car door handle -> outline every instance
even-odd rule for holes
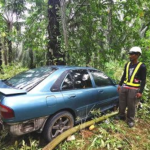
[[[70,95],[69,98],[75,98],[77,96],[75,95]]]
[[[101,90],[98,90],[98,93],[103,93],[105,91]]]

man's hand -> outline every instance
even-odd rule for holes
[[[137,93],[136,96],[136,98],[141,98],[142,97],[142,93]]]
[[[121,87],[119,84],[117,90],[119,92]]]

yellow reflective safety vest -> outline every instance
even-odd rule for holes
[[[126,78],[124,82],[127,86],[138,87],[140,87],[140,83],[139,82],[137,83],[134,82],[136,73],[137,73],[139,69],[142,64],[141,62],[139,63],[138,64],[135,68],[132,74],[130,80],[129,77],[129,67],[131,62],[129,62],[126,67]]]

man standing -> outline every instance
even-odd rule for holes
[[[139,56],[142,54],[141,48],[139,47],[132,47],[129,52],[129,56],[130,62],[129,62],[125,65],[124,72],[118,87],[119,97],[119,115],[115,118],[119,120],[123,120],[127,119],[127,123],[129,127],[133,127],[134,125],[134,119],[136,110],[136,106],[139,100],[142,96],[142,92],[143,92],[146,81],[146,67],[143,63],[139,62],[138,61]],[[125,115],[126,107],[127,109],[127,115]]]

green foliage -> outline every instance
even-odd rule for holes
[[[146,84],[143,94],[143,97],[142,97],[145,102],[150,104],[150,99],[149,101],[150,97],[150,77],[147,77]]]
[[[29,141],[30,143],[28,146],[23,139],[22,144],[22,145],[20,149],[18,150],[42,150],[39,148],[38,147],[39,142],[31,139],[30,137]]]
[[[150,112],[150,102],[149,104],[145,103],[142,105],[142,110],[141,108],[138,112],[138,117],[141,118],[146,121],[146,120],[150,120],[150,114],[149,116]]]
[[[97,118],[101,116],[101,114],[100,109],[94,109],[90,111],[91,115],[95,117],[93,118]]]
[[[114,59],[121,60],[128,51],[131,46],[136,45],[141,45],[141,36],[148,31],[146,30],[141,30],[146,26],[143,23],[145,18],[143,16],[146,9],[145,4],[148,5],[150,4],[146,1],[144,2],[140,0],[136,1],[119,1],[112,3],[108,1],[107,2],[99,1],[94,1],[90,0],[86,1],[83,0],[79,1],[75,1],[71,3],[68,2],[66,9],[67,24],[68,38],[68,44],[67,51],[68,55],[67,59],[69,64],[78,65],[86,65],[104,69],[105,67],[105,63],[110,61]],[[123,50],[125,53],[122,55]]]
[[[126,62],[123,60],[121,61],[112,61],[105,63],[105,67],[104,72],[106,72],[107,75],[113,79],[114,79],[118,84],[120,80],[124,70],[124,66]]]
[[[39,142],[30,138],[29,139],[29,143],[28,144],[23,140],[22,139],[22,143],[18,143],[18,141],[15,141],[14,145],[10,146],[9,146],[5,148],[1,147],[4,149],[2,150],[41,150],[43,149],[39,148]]]
[[[0,46],[2,43],[3,60],[2,57],[3,63],[7,65],[8,58],[9,58],[11,54],[12,56],[13,61],[8,63],[17,62],[21,62],[23,65],[28,67],[33,66],[37,66],[44,65],[45,63],[45,57],[42,58],[40,57],[45,55],[48,40],[47,37],[47,12],[45,11],[47,8],[47,4],[45,0],[45,2],[37,0],[32,1],[28,0],[24,1],[21,0],[17,1],[12,0],[10,1],[4,1],[0,2],[0,32],[1,30],[0,39]],[[32,54],[29,52],[33,51]]]
[[[4,65],[2,66],[3,70],[3,73],[0,74],[0,79],[6,79],[11,77],[14,76],[19,73],[27,70],[29,68],[21,67],[22,66],[18,64],[18,65],[13,64],[15,65],[10,65],[8,66]]]
[[[86,144],[84,140],[82,139],[79,140],[71,141],[69,143],[66,141],[64,141],[64,143],[57,146],[56,150],[73,150],[71,149],[76,148],[78,150],[78,149],[82,149],[85,145]]]
[[[99,128],[99,130],[101,133],[101,135],[97,135],[96,137],[91,138],[91,144],[89,148],[89,150],[94,149],[99,149],[101,148],[111,150],[109,149],[114,149],[118,150],[119,149],[123,149],[125,146],[127,150],[128,149],[129,149],[128,143],[127,142],[110,135],[107,131],[101,128]]]
[[[104,2],[99,0],[95,1],[91,0],[86,1],[84,0],[79,0],[75,1],[67,1],[63,4],[65,5],[64,14],[60,19],[60,29],[62,36],[58,37],[61,42],[61,52],[66,54],[66,60],[68,65],[88,66],[92,66],[98,68],[105,69],[105,63],[111,60],[118,60],[121,62],[125,57],[130,47],[137,45],[142,47],[143,53],[142,59],[148,66],[149,46],[149,21],[150,23],[149,10],[150,3],[148,0],[126,1],[115,1],[117,2],[108,1]],[[24,65],[30,67],[32,63],[34,67],[44,65],[46,61],[46,55],[48,42],[49,42],[47,30],[48,21],[47,12],[47,0],[43,1],[35,0],[18,1],[10,0],[12,1],[0,1],[0,30],[2,33],[0,36],[0,40],[3,45],[3,51],[6,51],[8,49],[8,45],[6,43],[6,39],[12,42],[13,48],[14,53],[13,54],[14,62],[18,61],[22,61]],[[15,14],[17,14],[18,21],[12,22],[12,28],[8,34],[8,28],[5,17],[2,12],[6,10],[7,12],[8,8]],[[33,53],[33,59],[30,53],[31,50]]]
[[[125,134],[126,131],[122,130],[120,126],[115,126],[115,125],[111,119],[108,119],[103,122],[105,123],[99,124],[99,128],[100,127],[109,132],[109,131],[112,132],[117,133],[121,133]]]
[[[4,140],[8,134],[8,132],[5,128],[5,130],[1,130],[0,133],[1,137],[0,135],[0,145],[2,148],[2,145],[5,145],[5,141]]]
[[[47,36],[47,26],[48,22],[47,17],[47,12],[45,11],[47,8],[47,3],[46,3],[42,1],[35,0],[29,3],[31,6],[32,7],[28,8],[29,16],[25,16],[26,18],[25,22],[24,23],[25,30],[21,37],[19,37],[19,41],[20,39],[23,43],[23,47],[24,53],[23,62],[25,66],[30,66],[30,63],[32,63],[28,61],[28,58],[31,57],[30,52],[33,52],[33,58],[31,58],[35,67],[43,65],[45,65],[46,60],[44,59],[46,58],[45,55],[48,41]]]

